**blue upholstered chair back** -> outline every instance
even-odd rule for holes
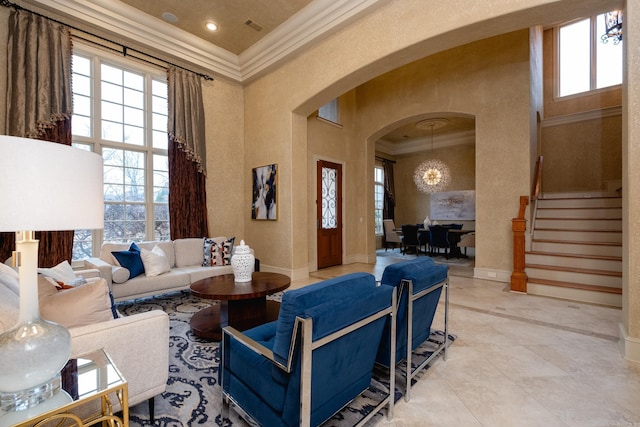
[[[379,310],[378,306],[363,303],[362,298],[367,295],[367,291],[376,287],[375,277],[367,273],[353,273],[331,279],[295,290],[287,291],[283,295],[278,318],[273,350],[275,357],[285,364],[291,349],[291,337],[294,329],[297,316],[314,318],[314,329],[313,334],[314,340],[332,333],[348,324]],[[333,310],[334,314],[324,318],[320,316],[323,306]],[[337,307],[345,303],[353,305],[352,309],[340,312]],[[387,302],[391,300],[389,295]]]
[[[237,404],[261,425],[276,426],[298,426],[301,413],[302,346],[307,339],[301,339],[310,318],[313,342],[308,348],[315,347],[311,360],[310,425],[315,426],[320,424],[369,387],[376,354],[382,335],[385,322],[391,312],[394,287],[377,284],[373,275],[366,273],[353,273],[285,292],[282,299],[278,320],[245,331],[244,335],[271,352],[275,361],[291,369],[283,369],[225,334],[223,346],[223,372],[221,378],[223,389]],[[380,316],[369,323],[352,331],[343,331],[348,327],[376,313]],[[327,340],[322,346],[315,342],[320,338]]]
[[[393,287],[385,286],[377,286],[374,275],[366,273],[353,273],[294,290],[285,292],[283,296],[273,346],[274,357],[285,363],[289,353],[293,352],[295,366],[288,380],[287,397],[282,415],[283,419],[297,420],[300,408],[300,389],[299,348],[291,348],[291,339],[296,323],[296,317],[313,318],[313,341],[325,337],[389,306],[392,299]],[[314,351],[312,371],[312,382],[311,425],[322,422],[349,401],[352,397],[345,400],[344,396],[356,396],[370,385],[372,369],[386,319],[383,317],[364,327],[353,332]]]
[[[441,283],[447,279],[449,266],[436,264],[430,257],[421,257],[415,259],[389,265],[384,270],[381,283],[390,286],[400,287],[398,299],[398,306],[396,330],[396,363],[406,359],[407,351],[407,333],[408,321],[407,317],[408,295],[408,286],[403,286],[403,280],[409,280],[413,282],[413,295]],[[414,350],[427,339],[429,338],[431,327],[442,291],[442,287],[417,300],[413,303],[412,336],[412,350]],[[380,347],[375,361],[389,367],[390,325],[387,321]]]
[[[448,240],[447,233],[449,228],[441,225],[429,225],[430,235],[430,241],[429,243],[432,248],[449,248],[450,245]]]

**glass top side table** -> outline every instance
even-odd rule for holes
[[[126,381],[106,352],[101,349],[70,360],[61,373],[62,388],[51,398],[37,405],[25,410],[15,411],[0,411],[0,427],[19,426],[19,427],[53,425],[60,423],[73,426],[86,427],[97,425],[103,422],[112,427],[128,427],[129,423],[128,406],[128,389]],[[82,419],[74,413],[74,409],[91,402],[100,402],[95,404],[97,410]],[[122,411],[122,418],[114,414],[112,399],[117,399]]]

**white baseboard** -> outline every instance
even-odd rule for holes
[[[345,256],[343,259],[343,264],[362,263],[368,264],[370,263],[375,264],[376,262],[376,257],[375,253],[372,255],[364,254],[360,254]]]
[[[619,348],[624,359],[633,362],[640,363],[640,339],[631,337],[628,335],[624,326],[621,322],[619,325],[619,340],[618,342]]]
[[[266,272],[270,272],[283,274],[287,276],[292,280],[305,279],[309,277],[309,268],[305,267],[297,269],[288,269],[270,266],[268,265],[260,265],[260,271]]]
[[[509,283],[511,279],[511,271],[507,271],[494,269],[474,268],[474,278],[482,279],[500,282],[504,282]]]

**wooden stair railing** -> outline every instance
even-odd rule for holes
[[[543,157],[544,156],[540,155],[537,160],[536,165],[531,200],[533,204],[530,214],[530,234],[532,234],[535,227],[535,223],[537,212],[538,200],[542,198],[541,195],[541,182],[543,161]]]
[[[511,287],[511,291],[526,293],[527,289],[527,276],[525,272],[525,242],[526,220],[525,215],[526,207],[529,203],[529,196],[520,196],[520,205],[518,217],[512,219],[513,243],[513,270],[510,281]]]
[[[527,276],[525,270],[525,261],[526,241],[525,237],[526,225],[526,220],[525,215],[526,211],[526,207],[529,203],[529,196],[520,196],[518,217],[512,219],[513,242],[513,270],[510,281],[511,291],[525,293],[527,292]],[[541,193],[541,184],[543,157],[540,155],[537,160],[531,199],[535,201],[534,212],[532,212],[532,229],[535,219],[535,211],[537,208],[537,201],[540,197]]]

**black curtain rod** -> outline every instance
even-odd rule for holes
[[[119,46],[121,50],[99,43],[99,42],[75,35],[73,37],[99,46],[106,49],[119,53],[126,57],[128,56],[155,66],[162,66],[162,65],[144,58],[129,54],[129,52],[137,53],[167,65],[169,65],[191,72],[206,80],[215,80],[208,75],[191,70],[187,68],[138,50],[110,40],[106,38],[90,32],[81,29],[23,7],[7,0],[0,0],[0,5],[6,7],[12,8],[16,10],[23,10],[74,30],[91,36],[106,42]]]
[[[397,162],[393,160],[392,160],[377,156],[375,156],[375,159],[378,160],[390,162],[394,164]]]

